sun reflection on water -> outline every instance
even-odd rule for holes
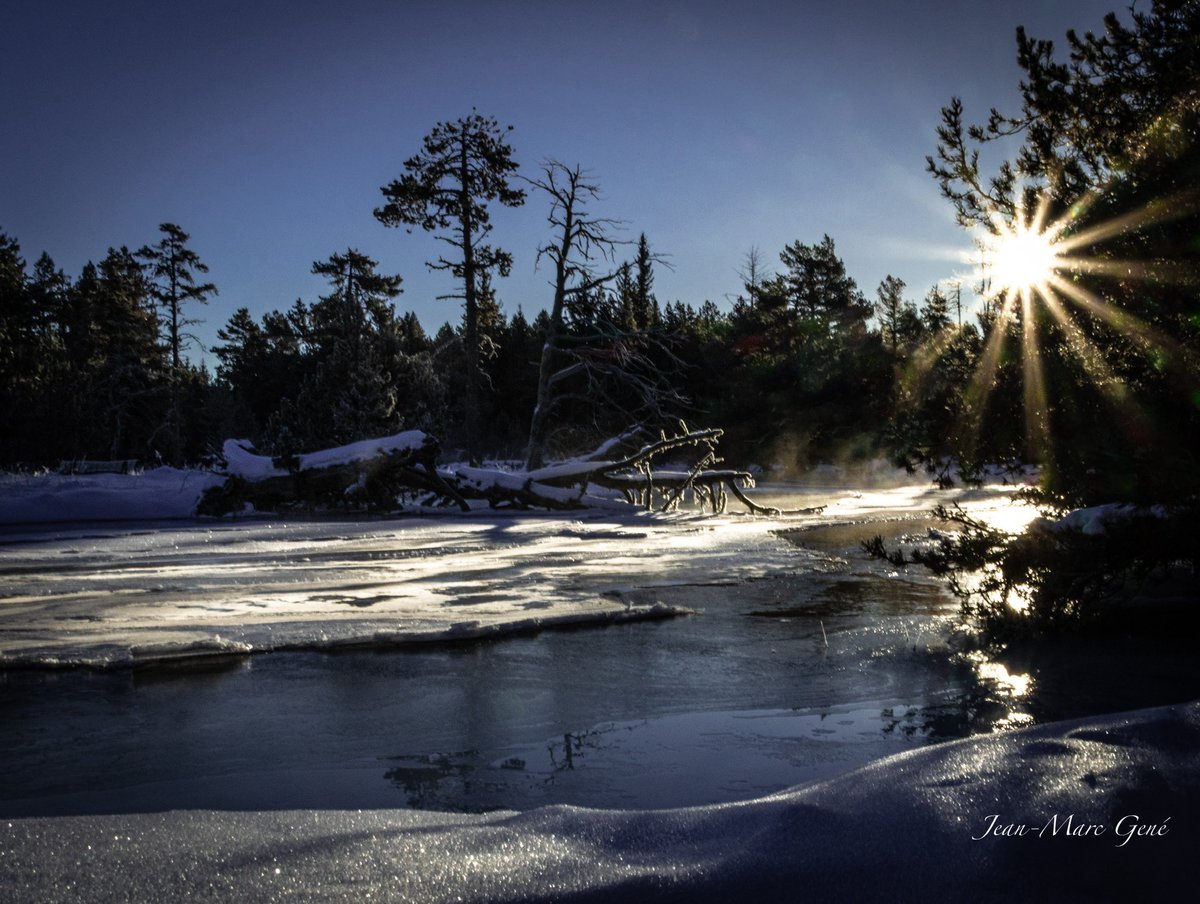
[[[994,683],[1000,689],[1015,698],[1025,697],[1030,692],[1033,680],[1029,674],[1011,673],[1002,663],[986,660],[977,662],[976,669],[977,676],[982,680]]]
[[[1003,704],[1009,707],[1008,715],[992,724],[994,728],[1001,730],[1023,727],[1033,723],[1033,715],[1015,708],[1029,698],[1034,688],[1034,677],[1029,673],[1012,672],[1002,663],[989,659],[980,652],[970,657],[977,679],[992,690]]]
[[[969,514],[990,527],[1011,535],[1023,533],[1030,523],[1039,517],[1040,513],[1036,506],[1016,499],[1011,499],[990,507],[967,507]]]

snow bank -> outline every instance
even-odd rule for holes
[[[743,803],[658,811],[601,811],[562,806],[478,816],[408,811],[173,812],[123,816],[16,819],[0,822],[0,849],[6,854],[0,894],[5,900],[108,901],[256,900],[263,901],[401,900],[419,902],[571,901],[706,902],[746,901],[1047,900],[1062,901],[1183,899],[1193,893],[1200,781],[1200,704],[1195,703],[1049,725],[925,748],[891,757],[840,777]]]
[[[227,440],[222,448],[227,467],[224,474],[162,467],[137,474],[39,474],[0,474],[0,524],[174,519],[195,517],[197,505],[206,490],[220,486],[230,474],[252,481],[289,474],[286,469],[277,468],[270,457],[252,453],[248,440]],[[299,456],[299,469],[306,470],[366,461],[385,453],[422,449],[432,439],[422,431],[408,431],[396,435],[372,439]]]
[[[205,491],[222,483],[224,478],[208,472],[161,467],[138,474],[68,475],[0,475],[0,524],[189,518],[194,515],[197,503]]]

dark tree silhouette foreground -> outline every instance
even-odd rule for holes
[[[1160,629],[1194,631],[1193,611],[1153,603],[1195,599],[1200,563],[1194,528],[1200,513],[1200,323],[1196,318],[1196,290],[1200,277],[1200,9],[1197,0],[1155,0],[1148,8],[1133,6],[1125,23],[1114,13],[1105,17],[1103,33],[1067,34],[1067,59],[1056,56],[1054,43],[1016,33],[1022,107],[1015,116],[993,109],[984,124],[968,125],[957,97],[943,110],[937,148],[927,165],[963,225],[1000,233],[1015,227],[1044,231],[1061,256],[1041,285],[1008,294],[980,318],[993,368],[977,372],[962,409],[976,424],[963,438],[967,445],[1025,423],[1026,443],[1034,437],[1043,468],[1041,501],[1060,510],[1118,502],[1095,533],[1066,522],[1036,522],[1015,539],[957,512],[941,513],[964,529],[946,537],[924,561],[956,578],[969,571],[972,579],[954,584],[967,609],[996,631],[1074,629],[1083,618],[1104,619],[1119,632]],[[1017,138],[1018,153],[989,175],[980,168],[981,150],[990,143]]]

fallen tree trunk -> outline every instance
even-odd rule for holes
[[[227,480],[223,485],[206,492],[198,506],[198,514],[220,515],[245,510],[248,505],[259,512],[292,508],[321,509],[395,510],[399,493],[409,491],[430,493],[429,503],[452,504],[467,512],[470,505],[437,470],[436,460],[441,448],[430,435],[414,431],[340,447],[304,456],[271,457],[257,455],[243,441],[226,441],[223,452]]]
[[[717,444],[724,432],[718,428],[690,429],[682,422],[674,435],[664,433],[619,457],[606,457],[647,435],[640,427],[613,438],[588,455],[528,471],[460,466],[439,469],[436,462],[440,447],[434,438],[418,430],[305,455],[274,458],[255,454],[244,441],[226,441],[224,451],[226,483],[206,493],[197,511],[202,514],[217,515],[252,509],[264,511],[287,509],[393,511],[403,496],[423,496],[418,505],[454,506],[467,512],[470,500],[485,501],[489,506],[565,510],[599,507],[673,511],[690,496],[702,511],[724,512],[730,494],[755,514],[780,515],[779,510],[757,504],[744,493],[755,484],[749,471],[718,468]],[[687,458],[664,468],[655,465],[666,456]]]

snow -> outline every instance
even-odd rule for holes
[[[379,455],[397,452],[419,450],[432,440],[428,435],[420,431],[407,431],[395,435],[359,441],[346,445],[299,455],[298,470],[307,470],[342,465],[369,460]],[[258,480],[278,476],[286,476],[289,472],[285,469],[276,467],[271,457],[259,455],[249,451],[252,447],[248,440],[225,440],[223,451],[227,473],[248,480]]]
[[[1148,893],[1167,901],[1191,897],[1197,833],[1193,816],[1200,804],[1200,704],[1195,703],[1059,723],[918,749],[888,758],[842,776],[747,802],[682,809],[609,811],[564,806],[476,815],[405,811],[164,812],[135,815],[0,820],[1,896],[7,900],[120,901],[256,900],[263,901],[401,900],[417,902],[568,901],[704,902],[794,900],[1145,900]]]
[[[198,502],[205,491],[222,483],[223,477],[207,472],[162,467],[135,474],[64,475],[54,474],[29,475],[0,474],[0,524],[189,518],[193,516]]]
[[[562,806],[475,815],[406,811],[168,812],[121,816],[0,819],[0,901],[240,900],[587,901],[868,900],[942,897],[951,900],[1143,898],[1149,885],[1166,897],[1190,887],[1200,789],[1200,703],[1037,727],[913,750],[841,776],[745,802],[666,810],[596,810]],[[635,584],[651,597],[660,588],[822,568],[832,555],[786,543],[779,535],[794,528],[888,520],[920,524],[933,503],[957,500],[973,515],[999,524],[1029,519],[1032,509],[1011,503],[1011,486],[949,493],[918,485],[860,492],[790,487],[786,497],[828,506],[823,513],[779,518],[594,511],[570,514],[481,512],[395,519],[282,522],[246,519],[128,527],[74,525],[8,527],[0,538],[0,664],[123,666],[176,658],[483,637],[562,625],[675,615],[669,605],[630,606],[624,591]],[[5,478],[1,514],[8,523],[117,515],[118,504],[147,518],[185,510],[218,475],[160,469],[138,476]],[[1067,820],[1104,829],[1100,836],[1068,836]],[[986,835],[1009,825],[1026,827],[1025,837]],[[231,467],[264,468],[260,460],[235,456]],[[1112,516],[1076,515],[1081,529]],[[342,456],[378,454],[348,447]]]
[[[155,531],[70,529],[12,532],[0,547],[0,595],[0,664],[115,666],[222,650],[214,638],[255,651],[359,645],[385,646],[529,630],[587,620],[597,622],[672,615],[676,609],[629,607],[618,595],[636,573],[649,584],[707,581],[715,572],[728,579],[751,578],[794,563],[802,551],[770,534],[771,522],[686,516],[649,516],[629,510],[618,514],[595,511],[568,518],[541,513],[481,512],[388,520],[218,523],[170,526]]]
[[[300,469],[305,470],[339,465],[368,460],[381,454],[419,450],[431,441],[428,435],[420,431],[408,431],[390,436],[365,440],[343,446],[318,451],[300,456]]]
[[[287,472],[275,466],[271,457],[259,455],[251,451],[253,447],[249,440],[228,439],[223,443],[222,456],[226,463],[225,471],[230,475],[253,481],[286,474]]]
[[[556,479],[571,478],[595,472],[599,468],[612,464],[612,462],[600,461],[587,461],[573,460],[548,465],[527,473],[528,477],[535,481],[542,481]]]
[[[1092,536],[1099,536],[1106,533],[1110,525],[1140,517],[1165,518],[1168,513],[1165,506],[1142,507],[1130,504],[1110,503],[1072,511],[1060,519],[1053,521],[1042,519],[1038,521],[1038,529],[1053,533],[1074,532]]]
[[[668,616],[679,610],[630,607],[622,595],[630,586],[653,587],[751,580],[769,574],[822,567],[819,554],[788,542],[777,532],[820,523],[923,516],[936,499],[959,498],[982,518],[1009,512],[1008,489],[951,494],[910,486],[865,494],[818,490],[812,501],[831,503],[822,515],[764,518],[745,515],[649,514],[609,499],[620,511],[593,509],[566,515],[538,512],[477,511],[381,519],[268,520],[261,518],[159,525],[155,528],[78,526],[9,528],[0,540],[0,665],[28,664],[115,667],[173,658],[286,649],[329,649],[348,646],[392,646],[542,629],[559,625]],[[105,485],[115,477],[91,478]],[[122,489],[112,501],[131,495]]]
[[[530,472],[519,470],[510,471],[492,468],[457,465],[447,471],[446,476],[453,482],[460,482],[463,486],[485,492],[492,489],[531,494],[540,499],[564,507],[585,507],[589,509],[605,509],[615,511],[630,511],[631,506],[616,495],[600,495],[594,492],[586,492],[580,487],[560,487],[539,482],[551,478],[569,477],[592,470],[594,466],[574,464],[547,467]]]

